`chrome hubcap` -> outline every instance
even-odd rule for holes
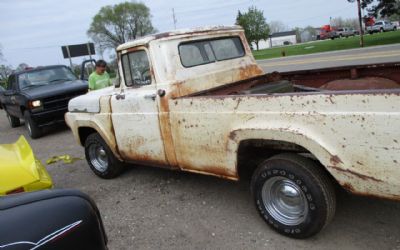
[[[269,179],[265,182],[262,188],[262,197],[264,205],[269,214],[277,221],[284,225],[293,226],[298,225],[303,222],[306,218],[308,211],[307,201],[304,193],[298,185],[293,181],[283,177],[277,176]]]
[[[97,170],[100,172],[104,172],[107,170],[108,166],[108,158],[105,149],[101,146],[92,144],[92,145],[89,146],[89,155],[90,161],[95,168]]]
[[[26,127],[28,131],[28,132],[31,136],[32,132],[31,125],[28,121],[25,121]]]

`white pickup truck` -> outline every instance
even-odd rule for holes
[[[151,35],[120,45],[117,49],[120,79],[115,86],[89,93],[71,100],[65,118],[78,143],[84,146],[88,164],[95,174],[103,178],[116,177],[128,163],[155,166],[216,176],[233,180],[251,176],[251,188],[256,207],[264,220],[279,233],[296,238],[305,238],[314,235],[327,225],[334,216],[336,203],[334,186],[338,184],[351,193],[400,200],[400,64],[361,66],[283,73],[264,74],[254,59],[242,29],[237,26],[184,30]]]
[[[395,25],[389,21],[385,21],[381,20],[383,21],[378,21],[372,26],[367,27],[367,32],[371,34],[379,32],[396,31],[397,29],[396,25]]]

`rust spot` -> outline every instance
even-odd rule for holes
[[[377,182],[382,182],[384,181],[374,178],[374,177],[361,174],[348,169],[344,169],[339,167],[333,166],[329,166],[332,168],[336,170],[350,174],[355,176],[363,180],[369,180]]]
[[[356,192],[355,191],[354,187],[349,183],[344,183],[342,186],[343,188],[352,193]]]
[[[228,137],[229,139],[235,141],[236,137],[236,133],[235,132],[231,132]]]
[[[334,155],[330,158],[330,162],[335,165],[340,164],[342,164],[343,163],[341,159],[336,155]]]
[[[237,101],[237,103],[235,107],[234,106],[234,110],[238,110],[237,109],[240,104],[242,100],[240,97]]]

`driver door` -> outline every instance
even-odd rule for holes
[[[124,160],[135,162],[151,163],[157,165],[168,165],[165,154],[163,141],[160,130],[157,101],[156,103],[156,86],[154,81],[154,77],[150,74],[150,65],[146,48],[139,48],[121,55],[122,68],[123,74],[121,74],[124,79],[120,79],[125,82],[125,89],[122,85],[122,92],[117,95],[113,95],[111,100],[112,114],[112,121],[114,128],[118,149]]]

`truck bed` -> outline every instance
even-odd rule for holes
[[[350,66],[331,68],[311,70],[296,71],[283,73],[274,72],[242,81],[237,82],[217,88],[194,94],[191,96],[218,95],[236,95],[259,94],[289,93],[294,92],[319,92],[373,90],[382,89],[396,89],[400,88],[400,61],[399,63],[377,64]]]
[[[245,141],[261,140],[269,146],[273,144],[300,153],[310,153],[317,158],[343,187],[354,193],[400,200],[400,180],[395,177],[400,175],[400,134],[398,130],[400,126],[400,113],[398,107],[400,103],[400,80],[399,64],[359,66],[329,70],[301,71],[282,74],[273,73],[209,91],[171,100],[170,107],[171,131],[180,166],[183,170],[211,174],[231,179],[238,179],[238,160],[236,156]],[[367,82],[360,90],[359,85],[343,86],[346,81],[352,82],[352,75],[358,75],[358,79],[379,79],[378,86]],[[332,90],[324,87],[336,81],[341,90]],[[300,147],[293,147],[285,142],[291,142]],[[268,92],[262,93],[263,88]]]

